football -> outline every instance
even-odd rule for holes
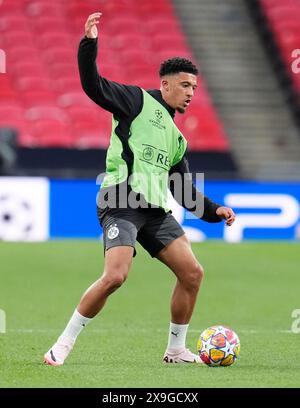
[[[202,361],[209,366],[229,366],[233,364],[239,355],[240,351],[240,342],[239,338],[235,332],[229,328],[221,325],[216,325],[208,328],[202,332],[197,343],[197,350]]]

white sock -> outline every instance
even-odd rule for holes
[[[60,342],[75,342],[82,329],[93,319],[82,316],[75,308],[75,310],[72,316],[65,329],[61,335],[58,340]]]
[[[169,336],[169,337],[167,349],[180,349],[185,348],[186,338],[186,336],[189,324],[181,325],[183,324],[175,324],[171,322],[170,321]]]

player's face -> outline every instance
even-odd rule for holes
[[[180,113],[184,113],[189,105],[193,97],[195,90],[197,87],[197,78],[195,74],[181,72],[174,75],[169,75],[165,77],[162,81],[162,90],[163,96],[166,102],[172,107]]]

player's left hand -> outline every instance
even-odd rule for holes
[[[216,214],[221,218],[226,220],[226,225],[230,226],[231,225],[232,225],[235,220],[235,214],[231,208],[222,206],[216,210]]]

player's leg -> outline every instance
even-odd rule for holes
[[[77,308],[78,312],[85,317],[92,318],[98,314],[98,313],[103,307],[108,297],[122,285],[126,279],[132,262],[134,248],[130,246],[122,246],[118,247],[113,247],[106,251],[104,270],[103,274],[100,279],[99,279],[91,285],[83,295]]]
[[[111,248],[106,251],[104,270],[103,275],[86,290],[72,316],[63,332],[55,343],[44,356],[44,362],[55,366],[62,365],[72,349],[78,336],[82,330],[99,312],[103,307],[107,299],[115,290],[121,286],[126,279],[132,262],[134,248],[130,246],[121,246]]]
[[[173,271],[177,278],[171,301],[171,317],[173,323],[183,325],[188,324],[191,318],[204,273],[203,267],[200,265],[192,251],[191,246],[185,234],[173,241],[158,253],[157,258],[170,268]]]
[[[186,235],[176,239],[159,252],[157,258],[170,268],[176,274],[177,279],[171,300],[171,319],[169,331],[169,337],[167,349],[164,358],[164,362],[194,362],[201,363],[201,359],[196,355],[192,353],[187,349],[185,344],[188,327],[194,308],[199,290],[203,277],[204,272],[202,267],[198,262],[193,253]]]
[[[150,217],[149,221],[138,233],[137,239],[141,244],[151,255],[156,257],[173,271],[177,278],[171,301],[171,320],[169,330],[169,340],[167,350],[169,353],[174,352],[172,357],[165,355],[169,362],[201,362],[200,358],[188,351],[185,346],[186,335],[189,323],[194,307],[199,289],[203,276],[203,268],[198,262],[193,253],[182,228],[171,214],[165,214],[161,216],[154,215]]]
[[[45,354],[44,359],[46,363],[53,365],[62,365],[65,359],[70,352],[78,336],[82,330],[99,312],[103,307],[108,297],[119,287],[120,287],[127,277],[132,261],[139,220],[137,216],[133,222],[125,219],[126,217],[123,213],[121,217],[117,215],[111,216],[107,216],[103,223],[103,233],[105,253],[105,258],[104,271],[100,279],[92,284],[83,295],[79,303],[65,329],[52,348]]]

